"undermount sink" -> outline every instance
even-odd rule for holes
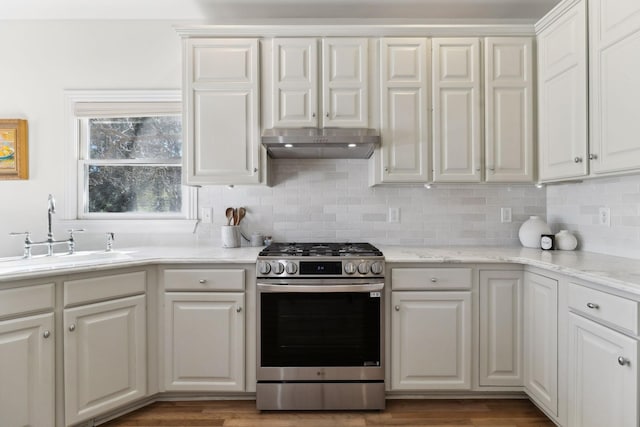
[[[133,251],[78,251],[73,254],[63,253],[51,256],[41,255],[37,255],[30,258],[14,257],[4,258],[0,258],[0,271],[5,272],[20,270],[32,271],[42,269],[50,269],[64,267],[72,267],[78,265],[86,265],[107,263],[132,259]]]

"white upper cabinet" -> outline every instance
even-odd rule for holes
[[[399,183],[428,182],[430,178],[429,158],[428,95],[429,62],[430,40],[423,38],[386,38],[381,40],[380,70],[381,100],[381,147],[374,155],[372,162],[373,183]]]
[[[482,177],[481,170],[481,118],[480,40],[476,38],[437,38],[432,40],[433,76],[433,131],[434,139],[433,153],[434,157],[433,176],[435,182],[480,182]]]
[[[640,118],[638,107],[640,96],[640,0],[594,0],[589,2],[590,84],[590,136],[593,172],[597,174],[640,169]]]
[[[260,156],[258,39],[185,39],[184,85],[184,117],[183,124],[184,144],[184,183],[188,185],[223,184],[252,184],[260,182],[259,166]]]
[[[314,38],[274,38],[272,42],[272,95],[272,115],[273,127],[368,127],[368,38],[326,38],[321,40],[321,55],[318,54],[319,39]]]
[[[490,37],[485,39],[485,160],[486,182],[530,182],[534,180],[533,113],[532,39],[528,37]]]
[[[272,43],[273,109],[273,127],[318,127],[318,103],[317,99],[318,67],[317,39],[313,38],[307,39],[274,39]]]
[[[545,181],[582,177],[588,174],[588,131],[586,31],[586,2],[582,0],[572,5],[569,9],[560,11],[560,15],[548,17],[539,23],[537,39],[538,43],[538,125],[539,179]]]

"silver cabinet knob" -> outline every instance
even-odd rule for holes
[[[590,160],[596,160],[598,159],[598,155],[596,154],[590,154],[589,157]]]
[[[200,279],[199,282],[200,284],[204,284],[208,282],[207,281],[206,279]]]
[[[50,337],[50,335],[51,335],[49,330],[45,330],[43,334],[43,337],[46,339]]]
[[[68,328],[71,332],[75,331],[76,327],[76,325],[75,324],[71,324]]]
[[[330,116],[329,112],[326,113],[326,118],[329,118]]]
[[[580,157],[575,157],[574,160],[575,163],[580,163],[584,160]]]
[[[395,311],[400,311],[400,307],[401,306],[397,305],[393,308],[395,308]]]
[[[621,356],[617,358],[619,365],[623,366],[629,364],[629,360]]]
[[[236,312],[239,313],[242,311],[242,307],[240,306],[239,305],[236,309]]]
[[[389,168],[387,166],[386,168],[385,166],[384,171],[388,173],[389,172]]]
[[[495,172],[495,167],[489,167],[488,169],[493,172],[494,170]]]
[[[312,117],[315,118],[316,117],[316,113],[314,113],[316,112],[312,113]]]
[[[599,305],[594,303],[589,302],[589,303],[586,304],[588,308],[593,309],[599,309]]]
[[[433,283],[436,283],[437,282],[437,278],[436,277],[433,277],[429,280]]]

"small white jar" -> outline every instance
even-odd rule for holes
[[[571,251],[576,249],[577,245],[577,238],[571,233],[567,230],[560,230],[555,236],[555,243],[556,249],[563,250]]]

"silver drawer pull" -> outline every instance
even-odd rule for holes
[[[436,277],[433,277],[429,280],[433,283],[436,283],[437,282],[437,278]]]
[[[617,360],[619,364],[619,365],[623,366],[629,364],[629,360],[625,359],[624,357],[620,356]]]
[[[199,282],[200,284],[204,284],[208,282],[207,281],[206,279],[200,279]]]
[[[43,334],[43,337],[46,339],[50,337],[50,332],[51,331],[45,330]]]
[[[599,309],[599,305],[597,304],[595,304],[590,302],[586,304],[588,308],[593,309]]]
[[[397,305],[393,308],[395,308],[395,311],[400,311],[400,307],[401,306]]]

